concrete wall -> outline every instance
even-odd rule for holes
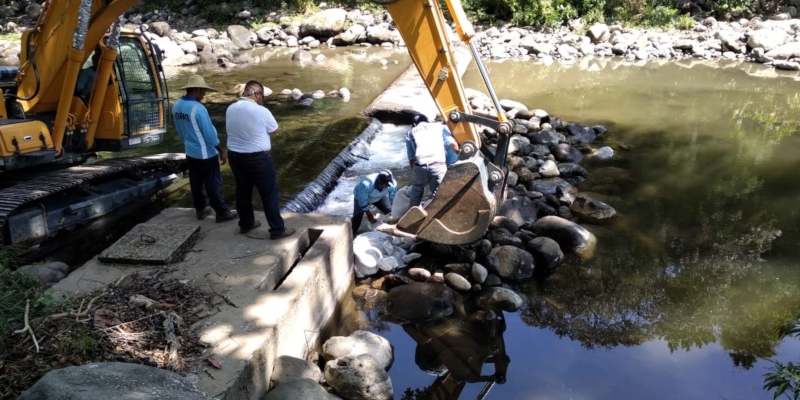
[[[275,290],[269,291],[247,311],[260,316],[260,323],[265,324],[258,329],[264,337],[264,343],[254,351],[253,356],[236,381],[225,393],[224,400],[261,399],[267,391],[275,359],[281,355],[288,355],[304,359],[314,347],[322,329],[333,315],[338,303],[346,293],[353,279],[352,238],[349,223],[311,227],[307,232],[308,241],[313,242],[305,254]]]

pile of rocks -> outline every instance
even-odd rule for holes
[[[354,288],[354,297],[373,301],[387,299],[390,313],[401,321],[424,323],[453,315],[464,297],[473,298],[479,309],[497,315],[500,311],[515,312],[522,306],[524,300],[507,285],[551,274],[561,266],[565,253],[574,253],[580,260],[593,257],[597,241],[594,235],[578,223],[603,223],[617,216],[616,210],[604,201],[619,193],[621,187],[636,183],[630,174],[623,169],[601,165],[614,157],[614,150],[608,146],[596,148],[591,144],[607,132],[602,126],[589,127],[550,116],[545,110],[532,110],[517,101],[502,99],[500,104],[506,116],[515,123],[515,133],[511,136],[507,164],[509,169],[507,199],[482,239],[468,245],[444,245],[425,242],[408,243],[400,257],[410,257],[392,268],[360,269],[359,276],[379,273],[379,269],[392,273]],[[469,88],[466,92],[475,113],[495,114],[492,101],[484,94]],[[376,257],[390,257],[392,252],[381,252],[382,247],[400,239],[376,231],[356,237],[368,236]],[[587,170],[579,164],[586,159],[593,159],[602,173],[600,177],[588,180]],[[487,146],[496,146],[500,136],[490,128],[482,128],[481,139]],[[588,182],[590,187],[599,193],[578,192],[577,187]],[[356,250],[356,264],[359,269],[359,254]],[[403,270],[406,263],[412,268]]]
[[[494,59],[518,58],[527,59],[533,58],[548,64],[556,60],[563,62],[572,62],[585,56],[602,57],[619,56],[631,60],[680,59],[691,57],[703,59],[719,58],[744,60],[772,65],[777,68],[789,70],[800,70],[800,19],[791,19],[796,13],[792,11],[793,15],[782,14],[768,20],[757,18],[728,22],[720,22],[711,17],[696,23],[693,29],[684,31],[640,28],[629,28],[618,25],[595,24],[586,29],[579,20],[567,27],[552,31],[543,32],[517,27],[490,28],[477,37],[482,57]]]
[[[388,400],[393,398],[393,389],[391,380],[387,372],[394,361],[393,348],[385,338],[366,331],[359,330],[347,337],[335,336],[327,340],[322,347],[322,356],[326,362],[323,373],[314,362],[281,355],[276,361],[271,379],[272,389],[267,394],[264,400],[293,399],[337,399],[342,398],[351,400]],[[323,381],[326,387],[320,386]],[[336,394],[329,393],[328,389]]]
[[[619,56],[631,60],[678,59],[690,57],[705,59],[723,58],[745,60],[772,65],[779,69],[800,70],[800,22],[795,7],[787,7],[783,12],[763,21],[760,17],[729,22],[716,21],[713,16],[697,22],[691,30],[634,28],[597,23],[587,28],[580,18],[558,29],[535,30],[525,27],[480,28],[474,40],[483,57],[494,59],[518,58],[539,60],[547,64],[556,60],[569,63],[586,56],[599,57]],[[188,0],[180,12],[173,12],[167,7],[147,13],[128,12],[122,19],[132,29],[144,29],[165,53],[164,66],[184,66],[206,63],[228,66],[247,62],[249,58],[238,53],[243,50],[266,46],[305,49],[354,45],[367,46],[378,45],[386,47],[405,46],[387,11],[374,13],[369,10],[332,8],[325,9],[300,21],[276,12],[265,15],[257,8],[245,8],[235,13],[232,19],[245,20],[256,18],[269,22],[255,31],[241,25],[229,25],[221,32],[209,27],[208,22],[195,16],[200,11],[194,0]],[[0,43],[0,56],[13,60],[19,53],[19,43]],[[4,28],[14,30],[18,28],[15,24]]]

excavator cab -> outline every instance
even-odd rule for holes
[[[86,43],[85,48],[72,53],[60,47],[50,47],[54,39],[42,39],[45,30],[37,33],[32,29],[23,34],[24,51],[20,55],[21,66],[15,70],[8,69],[0,86],[4,91],[4,101],[0,111],[0,171],[10,171],[54,164],[63,165],[79,164],[98,151],[121,151],[161,143],[166,132],[169,108],[166,82],[157,48],[143,35],[133,32],[113,32],[100,34],[96,43]],[[8,82],[13,74],[14,84]],[[90,78],[81,79],[84,74]],[[61,29],[56,25],[54,31]]]
[[[166,131],[169,112],[169,105],[166,81],[161,67],[159,53],[153,44],[140,35],[133,33],[122,33],[117,58],[114,64],[114,76],[117,82],[115,91],[119,94],[119,102],[114,95],[112,100],[103,104],[103,109],[111,120],[121,125],[122,130],[99,130],[96,139],[96,151],[120,151],[143,146],[154,145],[162,142]],[[120,115],[108,114],[108,109],[115,109],[120,108]]]
[[[496,116],[473,115],[457,68],[456,49],[451,40],[439,2],[431,0],[372,0],[377,3],[385,5],[404,41],[411,57],[435,102],[440,114],[461,147],[458,161],[449,167],[434,197],[426,207],[413,207],[399,220],[395,229],[428,241],[445,244],[469,244],[481,238],[504,201],[506,178],[505,162],[510,135],[514,129],[514,124],[506,118],[492,87],[475,46],[471,42],[474,32],[459,0],[446,0],[449,13],[455,23],[460,41],[467,45],[483,79],[497,112]],[[495,130],[499,136],[498,144],[490,149],[481,139],[475,124],[487,126]]]

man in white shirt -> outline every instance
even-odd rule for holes
[[[270,237],[274,240],[290,236],[295,233],[294,229],[285,226],[284,221],[280,214],[276,169],[270,153],[271,147],[270,136],[278,130],[277,122],[269,110],[263,106],[263,87],[258,81],[248,81],[245,86],[242,96],[226,110],[227,145],[229,162],[236,182],[236,201],[239,218],[240,233],[246,233],[260,226],[260,221],[255,220],[252,199],[254,186],[261,197],[267,222],[270,227]]]
[[[447,169],[447,157],[445,148],[451,148],[456,155],[460,148],[445,124],[438,122],[430,123],[424,114],[415,114],[412,121],[413,129],[406,135],[406,145],[407,155],[412,173],[412,184],[410,196],[410,207],[419,206],[423,197],[425,185],[428,185],[433,196],[442,182]]]

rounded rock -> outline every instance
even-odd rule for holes
[[[462,276],[456,273],[450,273],[446,274],[444,278],[447,284],[448,284],[453,288],[459,291],[465,292],[470,290],[472,286],[468,280]]]

